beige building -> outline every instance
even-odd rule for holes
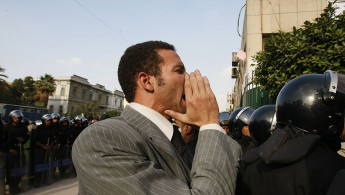
[[[236,80],[231,97],[233,101],[233,108],[240,107],[242,98],[244,93],[249,90],[256,87],[256,86],[250,84],[253,79],[253,72],[256,66],[250,66],[255,63],[253,60],[253,56],[264,48],[265,40],[268,34],[276,33],[281,30],[287,32],[291,31],[294,25],[298,28],[301,27],[306,20],[312,21],[321,14],[328,3],[328,0],[247,0],[244,18],[242,37],[241,46],[241,50],[245,52],[246,56],[244,60],[239,60],[236,56],[233,60],[232,78],[235,78]],[[233,62],[240,61],[237,63]]]
[[[123,110],[124,96],[123,92],[116,90],[114,92],[107,90],[104,86],[99,84],[93,85],[89,83],[87,79],[76,75],[65,77],[54,77],[56,89],[52,96],[49,97],[47,108],[51,113],[55,112],[56,113],[63,114],[67,113],[70,114],[76,111],[77,107],[81,105],[80,104],[97,100],[99,104],[100,112],[104,112],[115,109],[119,110]]]

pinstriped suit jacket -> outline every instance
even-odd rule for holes
[[[242,152],[239,145],[227,135],[215,130],[204,130],[200,132],[191,172],[187,167],[169,140],[158,127],[147,118],[132,108],[127,106],[120,117],[107,119],[94,124],[90,126],[81,133],[73,145],[72,157],[77,173],[79,184],[79,194],[189,194],[234,194],[237,174],[238,170],[238,162]]]

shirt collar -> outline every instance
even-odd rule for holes
[[[166,118],[156,111],[150,108],[140,104],[133,102],[132,102],[128,105],[130,106],[137,111],[146,117],[156,125],[157,125],[160,130],[166,135],[169,140],[171,140],[173,135],[173,127],[169,120],[166,119]]]

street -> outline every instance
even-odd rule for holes
[[[74,178],[70,178],[66,179],[56,182],[51,185],[38,188],[33,188],[26,192],[20,194],[24,195],[67,195],[65,194],[72,195],[77,195],[78,193],[78,186],[77,177],[72,177]]]

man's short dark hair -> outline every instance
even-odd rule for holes
[[[128,47],[120,60],[118,70],[118,76],[119,82],[123,91],[128,102],[133,102],[136,89],[136,85],[137,77],[140,72],[144,72],[155,77],[160,76],[161,72],[160,64],[163,60],[157,52],[158,50],[162,49],[166,49],[175,51],[174,46],[165,42],[159,41],[149,41],[141,43]]]

